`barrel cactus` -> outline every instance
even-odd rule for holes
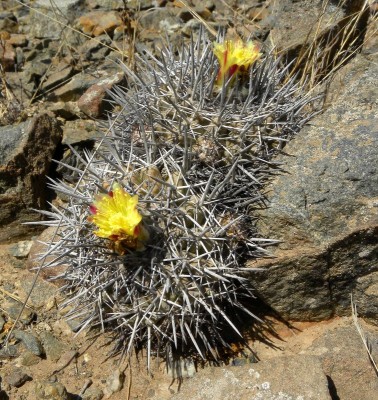
[[[49,218],[46,223],[57,227],[56,235],[47,249],[48,260],[42,268],[65,264],[65,272],[57,278],[64,279],[65,306],[70,308],[69,316],[80,319],[80,327],[97,326],[115,331],[116,349],[126,355],[136,348],[147,348],[148,360],[159,351],[193,352],[205,359],[220,359],[220,349],[228,346],[225,326],[241,335],[235,316],[249,315],[258,320],[248,305],[254,297],[253,288],[244,275],[248,258],[266,256],[266,247],[275,241],[260,237],[255,228],[254,210],[264,205],[263,184],[276,169],[272,157],[310,117],[308,106],[312,100],[293,79],[286,79],[286,71],[272,55],[263,56],[255,44],[223,40],[213,43],[202,32],[198,38],[183,46],[178,55],[167,45],[157,58],[144,49],[139,50],[135,71],[123,66],[127,81],[127,88],[118,87],[111,93],[116,112],[109,116],[108,133],[100,138],[95,151],[79,154],[72,149],[78,161],[75,165],[62,165],[76,177],[74,181],[62,178],[51,183],[53,189],[64,194],[68,202],[45,213]]]

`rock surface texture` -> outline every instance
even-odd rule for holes
[[[283,241],[277,248],[273,249],[274,259],[254,262],[250,265],[265,267],[264,271],[253,276],[258,294],[284,318],[300,320],[320,320],[337,315],[350,314],[350,297],[352,293],[362,316],[377,318],[378,296],[377,288],[378,274],[377,256],[378,252],[378,122],[376,115],[378,87],[377,53],[366,52],[360,55],[339,73],[334,82],[343,81],[341,88],[335,84],[330,93],[334,98],[330,107],[317,117],[288,144],[277,160],[284,163],[283,172],[276,177],[267,188],[269,207],[261,212],[259,225],[262,235]]]

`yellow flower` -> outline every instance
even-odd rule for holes
[[[90,211],[92,215],[88,220],[96,225],[99,230],[93,231],[97,236],[117,242],[121,242],[125,241],[129,247],[137,247],[137,240],[143,230],[140,225],[142,217],[136,208],[138,201],[138,196],[132,196],[123,189],[119,184],[114,183],[111,191],[107,194],[97,195],[94,202],[90,207]]]
[[[240,70],[247,70],[261,55],[258,48],[251,40],[245,44],[240,40],[236,41],[227,40],[223,43],[214,43],[214,53],[218,60],[220,65],[220,67],[217,78],[217,85],[223,85],[223,83],[232,77]]]

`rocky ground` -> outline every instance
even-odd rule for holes
[[[271,206],[260,214],[260,230],[265,236],[283,241],[273,252],[277,258],[254,262],[252,266],[266,268],[262,273],[250,275],[259,296],[274,311],[273,332],[262,331],[265,341],[257,341],[251,332],[250,347],[221,367],[195,365],[189,360],[182,360],[185,378],[181,381],[157,359],[152,376],[146,373],[144,358],[121,361],[109,356],[111,337],[90,330],[75,337],[75,321],[65,321],[56,287],[40,278],[5,348],[4,344],[35,277],[28,269],[36,265],[33,259],[40,249],[34,239],[41,229],[20,224],[41,218],[30,208],[45,208],[47,200],[54,199],[54,193],[46,189],[45,176],[58,174],[51,158],[70,160],[69,144],[76,149],[90,148],[102,129],[94,121],[105,120],[109,107],[106,91],[124,80],[117,60],[133,65],[134,43],[158,52],[162,34],[175,46],[199,28],[201,18],[211,32],[225,27],[230,35],[251,36],[267,49],[276,46],[283,50],[303,44],[309,33],[333,28],[349,11],[330,0],[322,10],[320,2],[305,1],[156,1],[36,0],[31,2],[7,0],[0,3],[0,59],[1,67],[0,125],[0,243],[0,342],[0,399],[199,399],[334,399],[369,400],[375,398],[378,391],[377,377],[351,314],[350,297],[352,293],[359,312],[366,320],[358,319],[367,338],[373,358],[378,359],[378,271],[377,209],[378,200],[377,57],[376,23],[370,24],[362,51],[339,70],[329,88],[326,109],[289,143],[280,158],[287,173],[277,176],[266,192]],[[370,9],[373,16],[376,4],[372,2]]]

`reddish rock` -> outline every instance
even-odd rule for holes
[[[118,12],[112,11],[107,12],[103,11],[94,11],[79,18],[78,22],[79,26],[84,33],[89,34],[95,36],[99,36],[102,34],[106,33],[111,35],[117,27],[123,24],[123,22]]]
[[[107,95],[107,90],[110,90],[114,85],[118,84],[122,81],[124,77],[123,73],[120,72],[111,77],[102,80],[90,87],[81,97],[78,102],[78,106],[81,111],[91,117],[96,118],[102,115],[106,108],[106,102],[103,102]]]
[[[16,60],[16,53],[13,47],[9,42],[5,42],[0,44],[0,62],[2,66],[5,71],[13,71],[14,69],[15,64]]]

